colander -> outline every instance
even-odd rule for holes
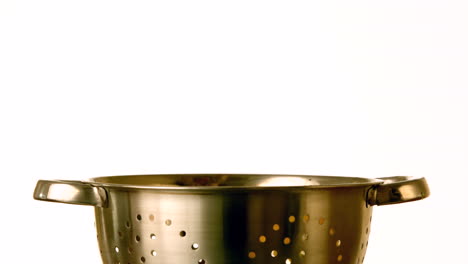
[[[139,264],[143,263],[180,264],[320,264],[341,263],[354,264],[363,263],[367,246],[372,216],[372,206],[400,203],[422,199],[430,195],[425,179],[401,176],[373,179],[346,177],[290,175],[216,174],[175,174],[171,175],[141,175],[98,177],[87,181],[39,180],[33,198],[40,200],[94,206],[98,239],[102,259],[104,264]]]

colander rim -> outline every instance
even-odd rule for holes
[[[95,186],[114,188],[137,189],[165,190],[172,191],[211,191],[244,190],[276,190],[309,189],[340,188],[372,186],[382,184],[384,181],[380,179],[349,176],[314,175],[296,174],[268,174],[246,173],[178,173],[176,174],[144,174],[124,175],[104,176],[89,178],[88,182]],[[241,185],[233,185],[239,182],[230,182],[231,185],[211,185],[220,183],[207,182],[208,185],[183,185],[184,183],[180,181],[181,177],[188,179],[209,180],[215,178],[220,178],[227,177],[236,180],[240,178],[248,178],[253,184]],[[140,182],[148,179],[146,178],[156,178],[161,179],[160,183],[144,184]],[[281,184],[286,181],[290,184]],[[322,181],[320,184],[317,180]]]

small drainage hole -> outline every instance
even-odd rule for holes
[[[271,251],[271,256],[273,257],[277,257],[278,255],[278,251],[274,250]]]
[[[341,262],[343,258],[343,256],[342,255],[338,255],[337,260],[339,262]]]

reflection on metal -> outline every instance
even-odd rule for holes
[[[376,186],[369,191],[369,195],[368,200],[369,205],[386,205],[414,201],[426,198],[430,195],[428,184],[424,178],[417,178],[402,176],[393,177],[381,178],[378,179],[384,180],[384,183]]]
[[[312,182],[312,181],[306,178],[300,177],[273,177],[266,179],[258,184],[258,186],[263,187],[271,187],[290,186],[308,186],[316,184],[316,182]]]
[[[34,193],[34,198],[38,200],[67,203],[74,204],[91,205],[101,207],[107,205],[107,193],[103,187],[92,186],[92,184],[78,181],[51,181],[39,180]]]

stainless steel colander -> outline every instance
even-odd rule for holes
[[[422,199],[430,195],[425,179],[400,176],[376,179],[322,176],[223,174],[176,174],[172,175],[141,175],[104,177],[94,178],[86,182],[76,181],[39,181],[33,196],[39,200],[88,205],[94,205],[99,246],[104,264],[174,263],[195,264],[296,264],[323,264],[338,263],[355,264],[364,262],[372,217],[372,206],[399,203]]]

